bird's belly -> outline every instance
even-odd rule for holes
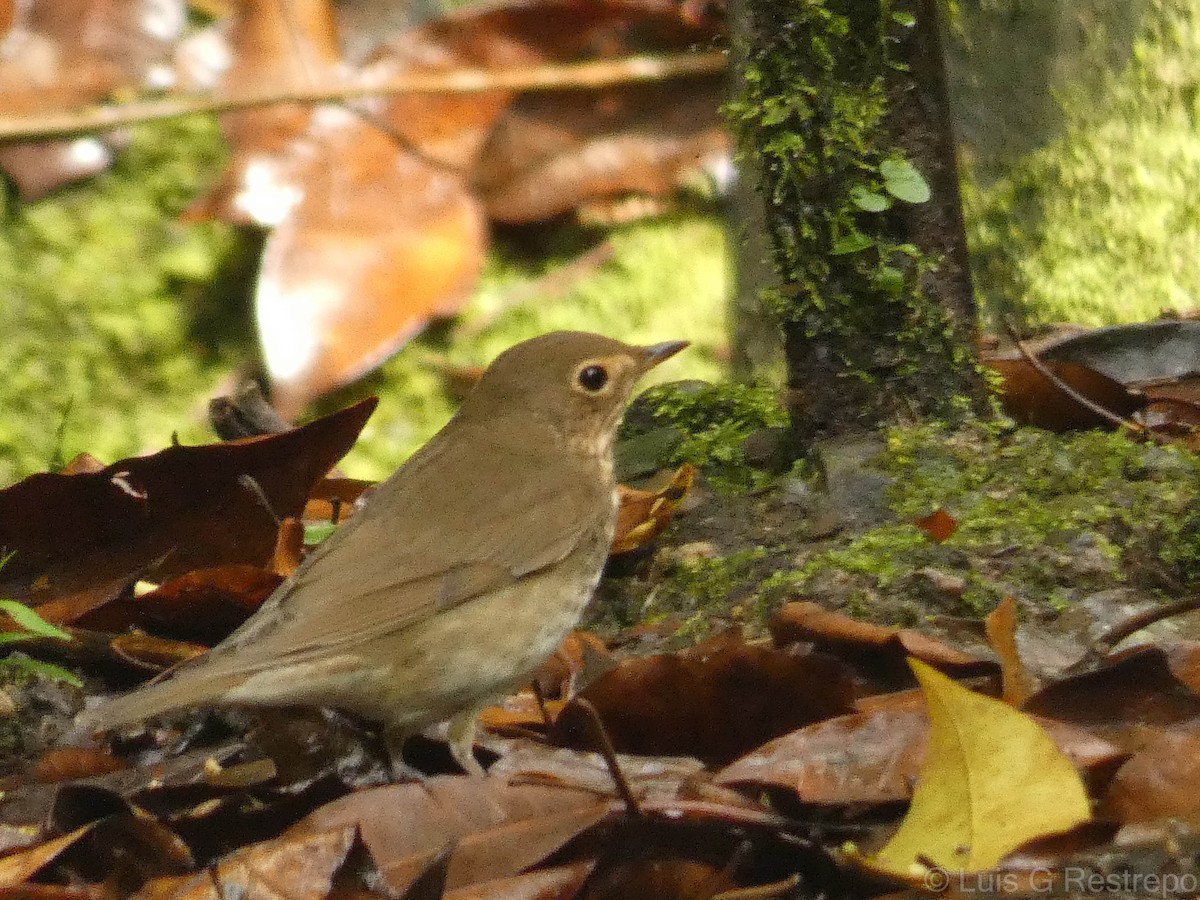
[[[578,621],[597,583],[604,555],[588,554],[589,559],[577,560],[575,566],[556,566],[489,594],[475,598],[408,629],[402,634],[379,640],[378,652],[365,647],[365,657],[378,659],[386,655],[391,663],[385,684],[380,685],[378,709],[361,711],[406,730],[415,730],[503,694],[527,682],[541,663],[553,653]]]

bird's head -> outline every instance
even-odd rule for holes
[[[550,424],[565,438],[568,448],[586,453],[607,454],[619,420],[638,380],[647,371],[687,347],[687,341],[670,341],[647,346],[631,345],[593,333],[560,330],[513,345],[492,362],[464,404],[463,415],[474,417],[533,416]]]

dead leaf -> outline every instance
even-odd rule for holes
[[[985,631],[990,645],[1000,659],[1002,682],[1002,699],[1010,705],[1018,708],[1037,688],[1037,682],[1021,661],[1016,642],[1016,600],[1009,595],[985,619]]]
[[[34,767],[35,777],[42,782],[49,783],[87,778],[120,770],[127,767],[126,763],[112,755],[108,750],[77,747],[52,747],[39,757]]]
[[[0,30],[5,40],[0,59],[0,114],[15,116],[75,109],[103,99],[116,91],[150,85],[161,89],[170,85],[171,73],[167,60],[170,46],[182,31],[186,14],[181,0],[40,0],[12,5],[12,28]],[[7,143],[0,147],[0,167],[12,179],[22,200],[31,201],[74,181],[102,172],[111,164],[120,139],[101,134],[46,141]]]
[[[896,702],[810,725],[763,745],[717,773],[715,780],[718,785],[782,788],[793,793],[800,802],[810,804],[877,804],[908,800],[927,755],[930,726],[929,717],[919,692],[914,691],[896,695]],[[1072,725],[1033,717],[1059,749],[1084,774],[1102,781],[1126,757],[1118,748]]]
[[[183,641],[161,638],[138,631],[112,636],[110,647],[114,654],[136,668],[156,673],[205,653],[209,648],[203,645]]]
[[[931,724],[930,751],[916,785],[911,808],[891,841],[870,860],[871,865],[904,877],[925,868],[927,860],[949,871],[975,871],[994,867],[1005,854],[1029,840],[1069,829],[1091,818],[1090,804],[1079,774],[1040,727],[1028,717],[998,701],[971,692],[929,666],[914,660],[911,666],[927,699]]]
[[[37,474],[0,492],[0,545],[15,553],[0,573],[0,595],[38,603],[135,573],[157,581],[200,568],[228,563],[265,564],[275,544],[276,517],[299,514],[313,485],[352,445],[377,401],[373,398],[286,433],[228,443],[192,447],[174,446],[153,455],[122,460],[97,473],[72,475]],[[264,510],[262,496],[272,508]]]
[[[1129,752],[1136,753],[1155,735],[1180,724],[1200,717],[1200,698],[1173,675],[1165,653],[1157,648],[1145,648],[1126,654],[1098,670],[1065,678],[1046,685],[1022,706],[1025,712],[1072,723],[1101,736]]]
[[[932,540],[939,543],[943,542],[953,535],[957,528],[958,522],[944,508],[940,507],[932,513],[915,520],[914,524]]]
[[[747,643],[734,630],[678,653],[624,660],[578,694],[594,705],[618,751],[647,755],[690,755],[715,764],[725,763],[768,740],[802,725],[850,711],[854,693],[847,670],[836,660],[821,654],[799,654]],[[573,702],[560,715],[548,735],[553,742],[582,749],[594,749],[592,732],[585,715]]]
[[[852,663],[869,681],[873,691],[888,692],[912,684],[912,678],[904,659],[910,655],[943,671],[960,676],[994,673],[995,664],[950,647],[920,632],[863,622],[829,610],[809,601],[794,601],[786,604],[772,615],[768,626],[776,645],[783,646],[796,642],[810,643],[815,647]]]
[[[575,630],[570,633],[552,656],[545,661],[535,674],[534,678],[545,699],[570,699],[579,680],[590,681],[611,664],[609,651],[605,643],[599,636],[587,631]]]
[[[358,501],[377,482],[340,477],[322,479],[313,490],[309,497],[304,510],[303,519],[306,523],[326,523],[339,524],[351,515]]]
[[[272,400],[285,418],[295,416],[313,396],[348,382],[384,361],[435,317],[453,315],[467,299],[481,268],[486,235],[483,213],[460,177],[397,147],[391,137],[346,110],[324,110],[305,140],[292,151],[300,156],[294,175],[296,197],[286,217],[280,220],[264,248],[255,302],[257,323],[273,385]]]
[[[340,828],[358,827],[363,841],[391,889],[403,893],[442,853],[450,852],[444,889],[448,890],[515,874],[537,863],[604,817],[609,807],[607,799],[589,793],[561,788],[509,785],[494,780],[442,775],[420,783],[397,784],[358,792],[321,807],[285,834],[285,838]]]
[[[1104,798],[1104,809],[1110,816],[1123,823],[1144,822],[1168,818],[1196,821],[1200,806],[1200,723],[1193,722],[1179,728],[1163,732],[1148,741],[1144,747],[1118,770]]]
[[[230,564],[194,570],[169,581],[152,591],[137,598],[134,604],[139,617],[129,624],[149,630],[158,636],[181,639],[212,646],[222,640],[248,618],[283,581],[281,576],[259,567],[246,564]]]
[[[1072,398],[1023,359],[984,358],[983,363],[1001,376],[1000,402],[1005,412],[1020,423],[1057,431],[1111,427],[1111,422]],[[1117,381],[1078,363],[1043,360],[1047,368],[1065,384],[1114,415],[1127,418],[1143,405],[1143,399],[1133,394]]]
[[[507,89],[458,94],[399,94],[355,101],[353,108],[285,106],[224,115],[221,120],[234,155],[217,188],[191,212],[275,228],[263,253],[255,312],[276,406],[290,415],[318,394],[373,369],[435,318],[456,314],[468,296],[480,271],[486,238],[482,190],[492,211],[510,221],[529,221],[590,200],[638,191],[674,191],[687,170],[727,143],[716,116],[724,81],[715,75],[681,93],[677,85],[639,85],[602,92],[569,91],[529,99],[531,109],[552,105],[559,120],[529,125],[530,110],[504,130],[525,135],[482,152],[516,95]],[[689,20],[672,4],[632,4],[615,0],[543,0],[533,3],[463,9],[393,36],[368,60],[359,74],[365,81],[470,67],[491,70],[685,49],[712,41],[719,31],[709,19]],[[225,75],[226,85],[294,85],[330,81],[340,73],[335,42],[320,0],[311,0],[293,20],[259,2],[246,4],[242,22],[232,29],[234,64]]]
[[[572,900],[592,870],[595,863],[589,859],[566,865],[546,868],[514,876],[480,882],[472,885],[448,891],[442,895],[441,900]]]
[[[90,832],[93,824],[88,824],[31,848],[0,858],[0,888],[12,888],[25,883],[53,861],[66,850]]]
[[[353,825],[296,834],[289,832],[280,838],[246,846],[196,874],[153,879],[132,896],[138,900],[224,900],[230,897],[278,897],[290,900],[324,900],[329,893],[335,876],[345,861],[355,841],[356,833]]]
[[[641,548],[656,538],[669,525],[675,511],[683,501],[691,487],[696,471],[694,466],[685,463],[674,474],[668,484],[658,491],[646,491],[618,485],[619,504],[617,521],[609,555],[629,552]]]
[[[656,198],[672,196],[699,174],[720,171],[731,150],[717,113],[724,89],[721,76],[692,80],[683,92],[675,83],[620,86],[573,98],[559,92],[521,96],[505,114],[485,147],[476,176],[490,218],[513,225],[550,219],[596,203],[632,195]]]

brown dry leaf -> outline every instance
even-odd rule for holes
[[[246,846],[196,874],[158,878],[149,881],[133,897],[139,900],[226,900],[231,897],[285,898],[289,900],[323,900],[328,896],[335,877],[354,844],[357,833],[352,825],[302,833],[289,832],[280,838]]]
[[[339,477],[322,479],[310,495],[303,514],[303,522],[313,524],[326,523],[340,524],[354,512],[356,502],[377,482]]]
[[[358,101],[354,111],[333,106],[272,108],[221,117],[234,157],[218,188],[192,212],[274,227],[263,256],[256,303],[258,327],[278,409],[290,415],[318,394],[360,376],[387,358],[434,318],[455,314],[465,301],[479,273],[486,239],[483,205],[472,192],[487,181],[492,207],[521,222],[557,213],[559,207],[634,191],[674,191],[685,170],[726,142],[716,120],[720,91],[689,86],[681,96],[676,84],[614,90],[581,104],[586,91],[555,92],[553,114],[571,121],[525,125],[520,141],[506,140],[483,157],[504,166],[484,174],[474,164],[515,94],[502,90],[462,94],[408,94]],[[711,41],[718,31],[711,24],[686,20],[672,4],[644,5],[608,0],[543,0],[539,2],[459,11],[392,37],[359,74],[368,80],[470,67],[497,70],[543,63],[609,58],[641,51],[681,50]],[[234,65],[225,76],[227,86],[327,82],[338,75],[336,48],[324,3],[310,0],[294,22],[255,0],[234,29]],[[711,88],[723,83],[715,76],[704,83]]]
[[[624,898],[655,898],[659,900],[710,900],[720,892],[735,887],[735,883],[719,864],[713,862],[697,860],[675,855],[664,848],[660,855],[638,858],[645,854],[629,854],[617,859],[610,858],[599,864],[583,890],[577,896],[579,900],[620,900]]]
[[[40,0],[9,7],[13,14],[9,27],[0,26],[3,48],[0,52],[0,114],[15,116],[74,109],[103,99],[115,91],[145,85],[162,87],[172,79],[166,60],[171,43],[180,35],[185,19],[184,4],[178,0]],[[91,135],[58,140],[3,144],[0,148],[0,168],[10,176],[23,200],[32,201],[66,184],[102,172],[112,163],[114,141],[107,135]]]
[[[34,765],[34,775],[40,781],[47,783],[75,780],[101,775],[127,768],[127,763],[115,757],[106,749],[75,747],[55,747],[44,752]]]
[[[459,175],[411,151],[412,145],[352,111],[334,106],[282,106],[223,115],[221,123],[234,154],[217,188],[191,208],[191,217],[211,216],[274,227],[263,254],[256,297],[256,316],[276,407],[290,419],[316,395],[358,377],[387,358],[434,317],[454,314],[465,300],[482,264],[485,228],[482,211]],[[247,0],[232,31],[234,64],[225,75],[224,84],[289,87],[328,82],[338,76],[338,50],[330,5],[322,0],[308,0],[292,9],[270,0]]]
[[[1167,656],[1168,665],[1174,677],[1200,696],[1200,641],[1186,640],[1180,640],[1171,643],[1163,649]]]
[[[1145,648],[1123,655],[1108,665],[1095,671],[1069,677],[1047,685],[1031,697],[1023,707],[1026,712],[1078,725],[1100,736],[1129,752],[1136,753],[1158,734],[1200,717],[1200,697],[1174,676],[1164,652],[1157,648]]]
[[[1022,662],[1017,648],[1016,637],[1017,622],[1016,617],[1017,608],[1015,599],[1008,595],[985,619],[985,631],[989,644],[1000,659],[1002,683],[1002,699],[1011,706],[1020,706],[1038,687],[1036,679],[1031,675]]]
[[[580,679],[588,680],[609,665],[610,656],[606,643],[598,636],[588,631],[576,630],[570,633],[553,655],[543,663],[535,674],[534,680],[546,699],[567,699],[573,694],[575,686]]]
[[[373,398],[285,433],[221,444],[172,447],[150,456],[122,460],[95,474],[66,475],[36,474],[0,492],[0,545],[15,553],[0,572],[0,594],[37,604],[135,573],[157,581],[204,567],[230,563],[262,564],[269,560],[275,543],[277,517],[299,514],[314,484],[351,447],[377,401]],[[264,510],[259,490],[271,507]]]
[[[689,464],[683,464],[660,491],[644,491],[618,484],[619,504],[617,523],[609,555],[628,552],[641,548],[656,538],[669,525],[674,513],[690,489],[696,473],[695,467]]]
[[[851,711],[854,690],[847,669],[838,661],[822,654],[800,654],[748,643],[735,631],[730,631],[682,652],[627,660],[611,669],[578,694],[595,706],[617,750],[644,755],[691,755],[710,763],[723,764],[770,739],[803,725]],[[557,719],[548,737],[561,745],[593,750],[593,733],[585,714],[572,702]]]
[[[77,454],[59,471],[61,475],[97,473],[105,468],[105,464],[88,452],[82,452]]]
[[[0,888],[12,888],[26,882],[70,847],[91,831],[92,823],[72,830],[68,833],[31,848],[0,858]]]
[[[420,783],[397,784],[357,792],[321,807],[284,834],[286,840],[333,828],[357,827],[365,845],[392,890],[403,893],[444,853],[449,852],[445,884],[446,890],[513,875],[541,861],[583,831],[600,821],[609,809],[608,799],[590,793],[562,788],[504,784],[496,780],[442,775]]]
[[[1000,400],[1005,412],[1020,423],[1058,431],[1111,427],[1112,423],[1073,399],[1023,359],[984,358],[982,362],[1002,377]],[[1104,409],[1119,417],[1127,418],[1143,405],[1144,399],[1132,393],[1119,382],[1079,363],[1046,361],[1044,365],[1063,382]]]
[[[720,172],[731,148],[717,114],[725,88],[722,77],[690,80],[683,91],[676,83],[621,86],[574,97],[558,92],[523,96],[507,111],[485,148],[476,176],[490,218],[514,224],[540,221],[563,215],[597,202],[628,196],[667,197],[674,195],[701,171]]]
[[[136,617],[133,594],[137,576],[137,572],[128,572],[94,584],[86,585],[82,589],[58,594],[51,599],[36,606],[35,610],[41,618],[54,624],[74,624],[83,627],[115,632],[125,629]],[[34,590],[39,587],[35,581]]]
[[[717,773],[715,780],[718,785],[776,787],[791,791],[802,803],[827,804],[886,803],[911,799],[914,783],[928,752],[929,716],[919,691],[898,693],[893,703],[808,726],[764,745]],[[1063,753],[1083,774],[1102,778],[1126,757],[1119,749],[1081,729],[1049,719],[1033,717]]]
[[[489,777],[517,784],[537,784],[583,790],[616,799],[617,793],[610,770],[601,755],[527,740],[512,742],[489,769]],[[705,799],[722,802],[730,806],[758,808],[745,798],[722,788],[712,787],[703,764],[693,757],[642,757],[619,753],[617,760],[624,778],[639,803],[668,803],[682,799]]]
[[[454,314],[465,302],[481,268],[486,236],[482,211],[458,175],[439,168],[397,146],[391,137],[346,110],[324,110],[305,138],[292,149],[301,158],[295,169],[295,201],[271,234],[264,249],[256,296],[256,314],[265,360],[273,382],[272,400],[285,418],[293,417],[314,396],[354,379],[381,363],[435,318]]]
[[[448,891],[442,895],[441,900],[572,900],[593,869],[594,861],[584,860],[571,864],[541,869],[515,876],[491,880]]]
[[[818,649],[835,655],[850,662],[873,682],[873,687],[880,692],[891,691],[914,683],[904,659],[910,656],[951,674],[960,676],[995,673],[997,665],[955,649],[919,632],[863,622],[825,609],[811,601],[794,601],[786,604],[774,613],[768,626],[776,645],[783,646],[796,642],[810,643]]]
[[[1141,822],[1170,818],[1198,822],[1200,810],[1200,722],[1191,722],[1179,728],[1164,732],[1149,740],[1144,747],[1118,770],[1103,800],[1103,809],[1109,815],[1122,823]]]
[[[134,605],[139,618],[127,624],[147,629],[160,636],[185,640],[212,646],[222,640],[248,618],[283,581],[281,576],[257,566],[245,564],[229,564],[192,571],[165,583],[154,590],[137,598]]]
[[[932,513],[915,520],[914,524],[932,540],[939,543],[943,542],[953,535],[957,528],[958,523],[956,519],[940,507]]]
[[[718,32],[710,23],[687,22],[672,4],[649,6],[611,0],[540,0],[529,3],[514,3],[462,9],[390,38],[365,69],[371,77],[389,77],[405,72],[437,72],[464,66],[486,69],[509,69],[546,63],[611,58],[641,52],[683,50],[710,42]],[[561,129],[542,130],[542,140],[526,144],[514,156],[493,142],[483,148],[514,97],[512,92],[499,90],[465,95],[398,95],[369,107],[424,155],[458,171],[469,172],[478,164],[471,181],[482,184],[510,180],[518,168],[534,164],[547,148],[547,139],[561,146]],[[588,92],[560,92],[552,105],[563,112],[582,107],[575,119],[595,123]],[[681,104],[694,86],[689,81],[687,91],[675,90],[675,102]],[[715,97],[706,114],[714,119],[720,97]],[[600,128],[612,132],[615,116]],[[497,173],[496,164],[508,166],[508,171]]]
[[[158,672],[196,657],[210,649],[204,645],[184,641],[161,638],[138,631],[113,636],[109,645],[115,655],[129,664],[144,671]]]
[[[214,217],[236,224],[274,225],[283,219],[301,187],[296,169],[302,159],[291,152],[291,144],[306,133],[314,114],[313,106],[282,103],[271,107],[226,113],[218,119],[231,152],[229,163],[212,190],[192,204],[185,217],[195,219]],[[216,86],[234,92],[249,85],[262,89],[300,89],[327,82],[338,74],[339,49],[331,5],[325,0],[291,0],[286,4],[272,0],[238,0],[227,29],[229,64],[216,78]]]
[[[299,566],[303,560],[305,548],[305,527],[301,521],[293,517],[286,517],[281,521],[270,565],[270,571],[283,578],[290,576]]]
[[[483,728],[499,732],[516,729],[541,729],[545,727],[547,715],[552,721],[566,705],[565,700],[545,700],[545,713],[534,692],[526,690],[509,696],[498,703],[485,708],[479,713],[478,722]]]

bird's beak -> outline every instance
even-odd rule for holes
[[[690,342],[681,340],[664,342],[639,348],[643,355],[643,370],[648,370],[688,347]]]

